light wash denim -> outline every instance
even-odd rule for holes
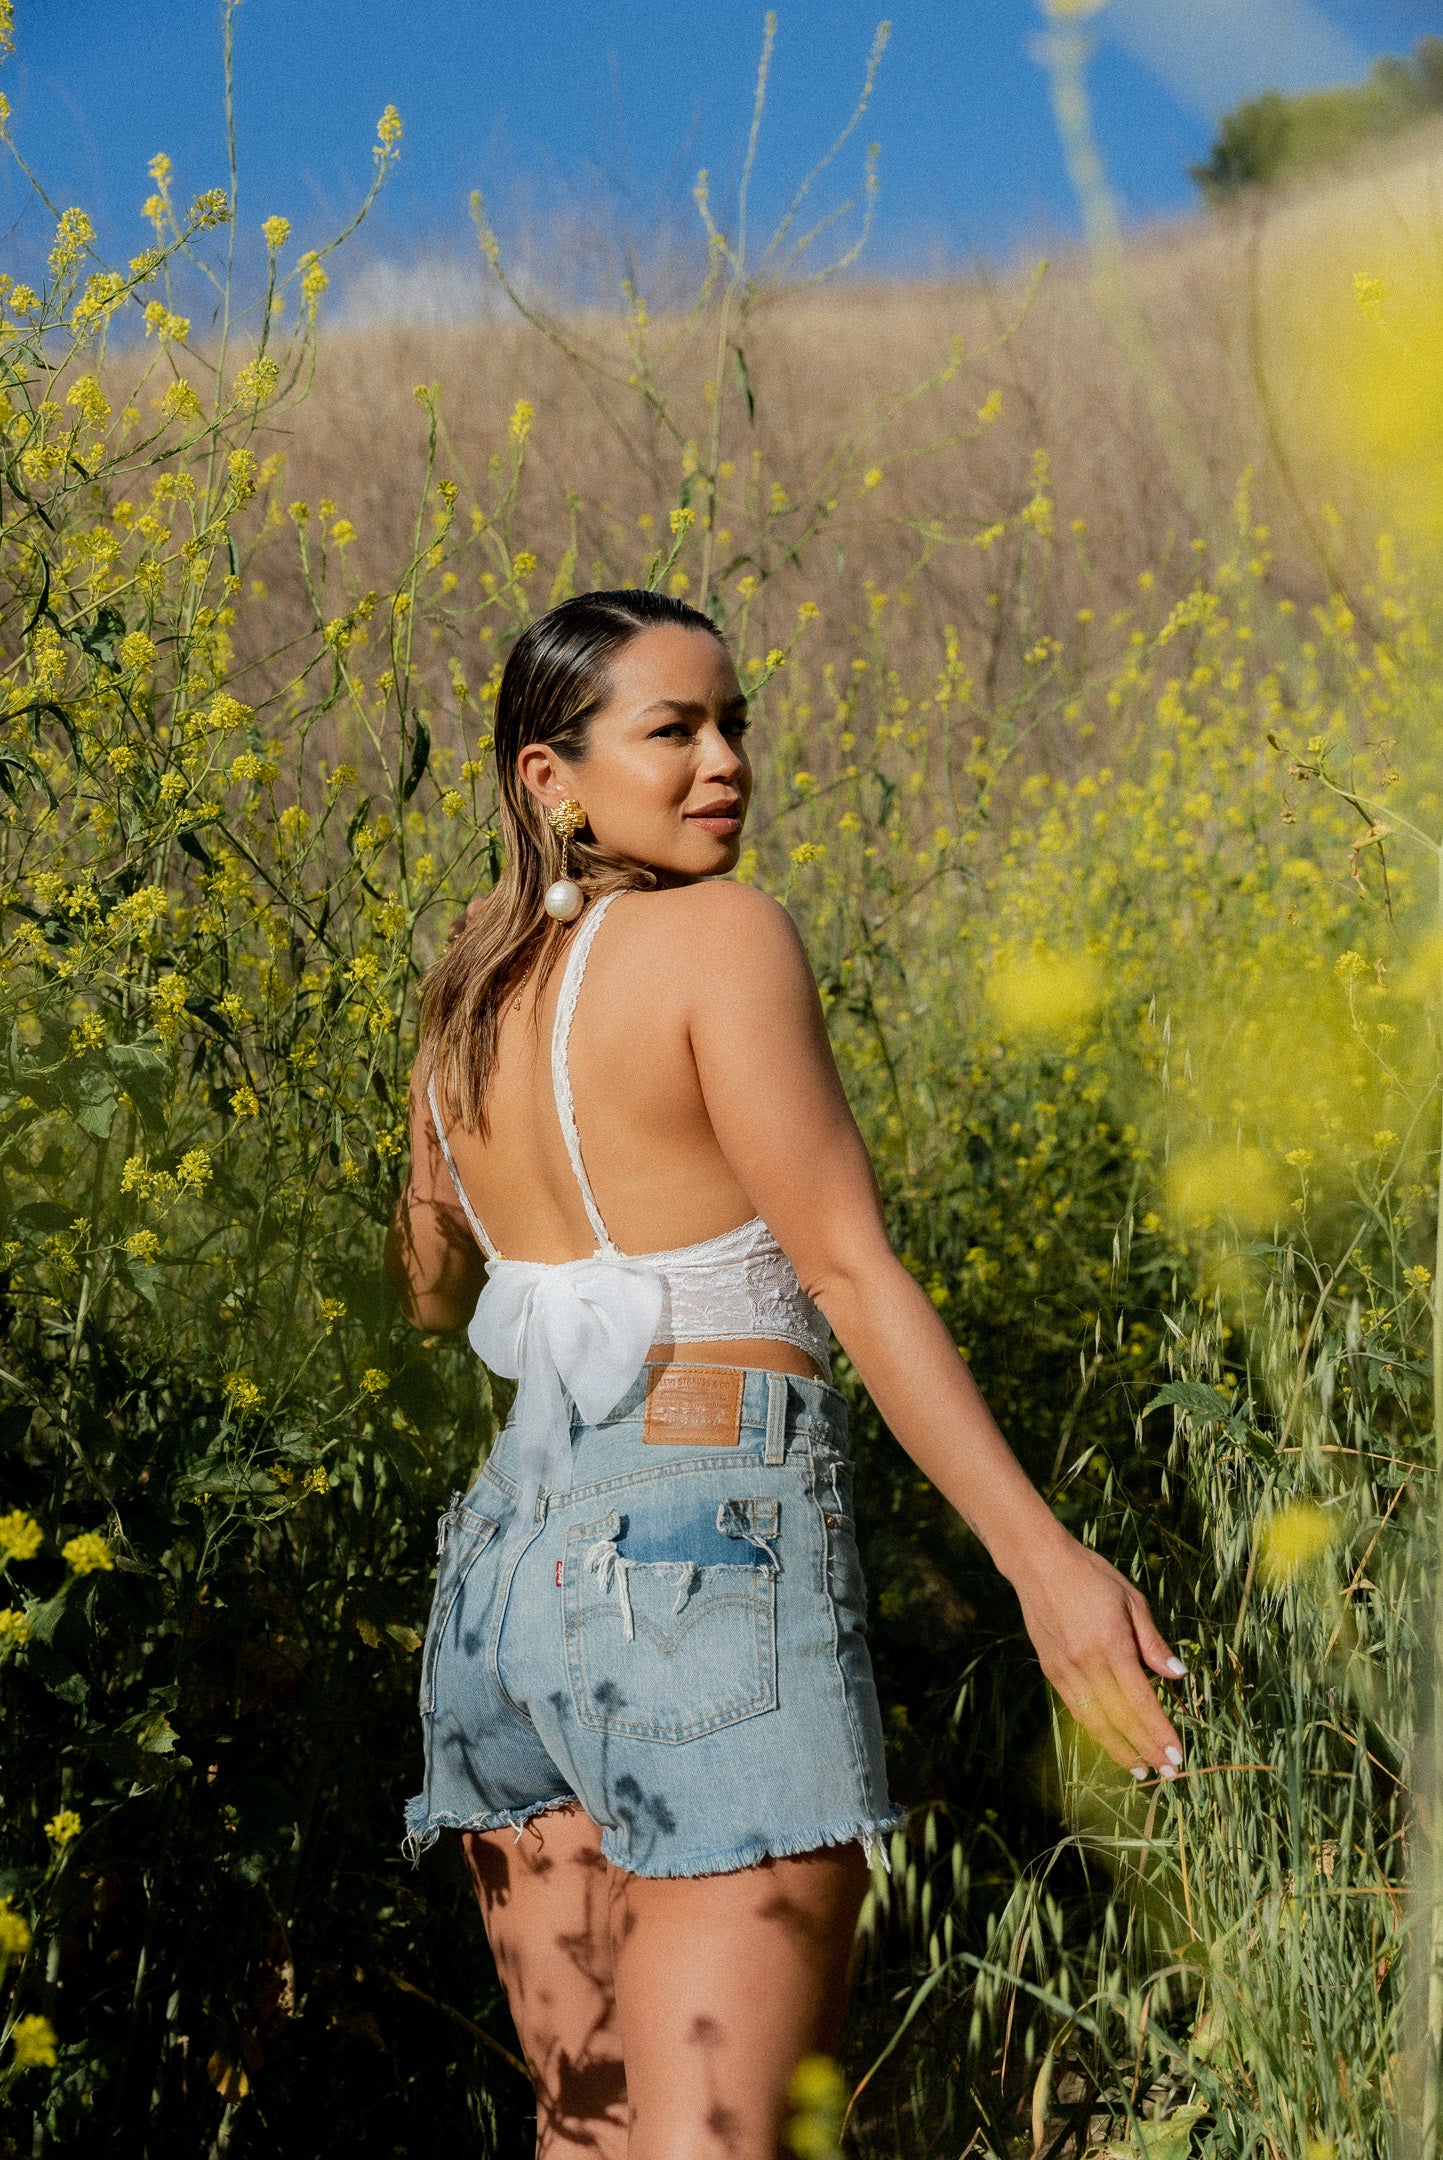
[[[436,1589],[421,1664],[426,1789],[406,1806],[406,1849],[415,1857],[445,1829],[521,1828],[530,1817],[577,1799],[602,1830],[602,1853],[619,1867],[650,1878],[722,1872],[825,1845],[861,1840],[869,1852],[904,1816],[887,1797],[882,1728],[865,1635],[866,1594],[854,1534],[845,1400],[828,1383],[746,1368],[738,1446],[644,1444],[645,1371],[607,1419],[589,1425],[573,1410],[571,1488],[538,1495],[528,1535],[502,1557],[517,1491],[514,1430],[504,1430],[472,1488],[441,1518]]]

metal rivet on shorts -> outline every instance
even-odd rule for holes
[[[824,1519],[825,1525],[829,1528],[835,1528],[837,1525],[837,1518],[831,1514],[825,1514]]]

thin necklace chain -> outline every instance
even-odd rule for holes
[[[537,963],[533,960],[523,977],[516,993],[510,1002],[513,1010],[521,1010],[525,990]],[[563,926],[563,936],[571,930],[572,926],[568,924]]]

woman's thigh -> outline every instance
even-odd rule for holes
[[[628,2160],[775,2160],[788,2083],[798,2061],[809,2052],[835,2050],[845,2010],[849,1959],[869,1870],[855,1841],[718,1875],[653,1880],[613,1870],[611,1893],[612,1959],[616,2012],[631,2118]]]
[[[537,1814],[518,1835],[510,1829],[462,1833],[463,1846],[490,1942],[536,2091],[538,2118],[537,2155],[546,2160],[585,2154],[592,2160],[623,2160],[628,2153],[626,2080],[617,2036],[609,1922],[611,1869],[600,1853],[600,1830],[578,1805]]]

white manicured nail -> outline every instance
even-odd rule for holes
[[[1176,1779],[1178,1775],[1177,1768],[1170,1763],[1165,1762],[1160,1768],[1159,1774],[1163,1779],[1171,1781]]]
[[[1131,1767],[1131,1774],[1134,1779],[1140,1781],[1148,1775],[1148,1768],[1144,1765]]]
[[[1184,1663],[1174,1655],[1168,1659],[1166,1669],[1171,1675],[1180,1676],[1185,1674],[1188,1669]]]
[[[1175,1765],[1181,1765],[1183,1759],[1182,1752],[1177,1746],[1170,1744],[1165,1750],[1166,1758]]]

